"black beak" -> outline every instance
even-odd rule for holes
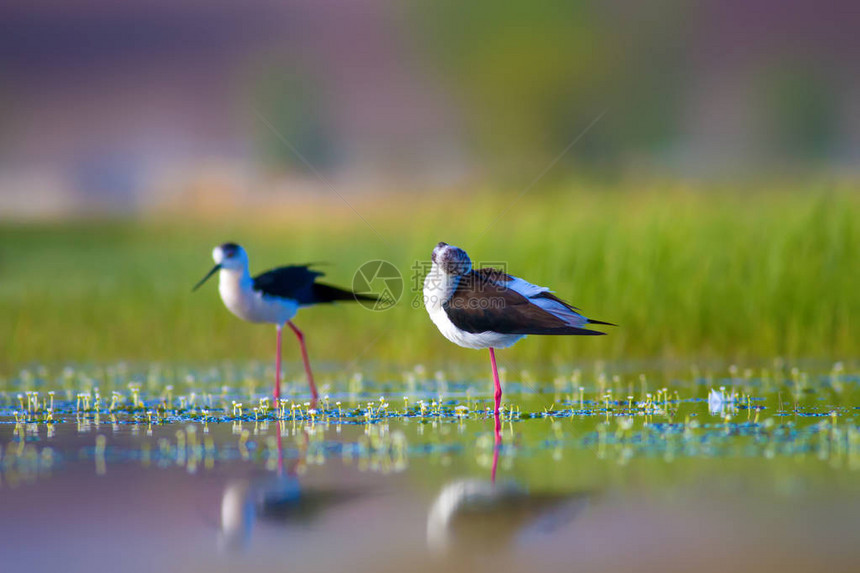
[[[221,264],[217,264],[193,287],[192,292],[195,291],[202,285],[214,274],[221,269]]]

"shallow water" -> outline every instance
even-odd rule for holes
[[[484,381],[463,383],[417,372],[399,386],[343,377],[340,392],[335,374],[327,398],[311,408],[299,393],[276,410],[263,394],[265,372],[215,369],[163,379],[158,374],[118,370],[21,374],[0,398],[0,513],[0,561],[3,570],[64,571],[115,568],[125,571],[316,570],[519,570],[530,568],[594,571],[856,570],[860,552],[856,543],[860,496],[860,443],[858,378],[840,366],[825,371],[733,372],[724,376],[657,376],[581,374],[538,383],[528,375],[509,377],[501,445],[495,446]]]

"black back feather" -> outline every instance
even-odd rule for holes
[[[502,284],[489,279],[486,273],[473,272],[460,278],[458,287],[448,301],[442,305],[452,323],[460,329],[470,333],[491,332],[506,334],[583,335],[604,335],[605,333],[572,326],[530,301],[526,297]]]
[[[266,295],[295,300],[301,305],[307,305],[340,301],[351,301],[360,300],[375,301],[377,297],[356,294],[349,290],[343,289],[322,283],[315,283],[317,277],[324,276],[322,272],[313,270],[307,265],[294,265],[276,268],[263,273],[253,278],[253,289],[262,292]]]

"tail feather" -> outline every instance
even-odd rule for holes
[[[606,333],[572,326],[566,326],[564,327],[528,327],[511,329],[505,332],[510,334],[539,335],[606,335]]]
[[[378,297],[372,295],[355,293],[350,290],[340,288],[323,283],[313,283],[313,293],[314,303],[326,303],[340,301],[364,301],[373,302],[378,301]]]
[[[612,326],[619,326],[616,324],[592,319],[588,319],[587,323],[592,324],[594,324]]]

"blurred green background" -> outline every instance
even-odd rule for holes
[[[486,192],[466,198],[454,195],[338,203],[306,204],[285,218],[279,214],[214,222],[171,218],[0,226],[0,258],[3,276],[0,303],[3,364],[165,360],[192,363],[251,358],[268,360],[273,352],[274,328],[242,322],[223,309],[214,280],[193,294],[190,287],[211,267],[210,247],[226,240],[240,241],[249,250],[252,274],[280,264],[319,261],[329,283],[350,287],[356,269],[366,261],[381,259],[394,263],[404,275],[405,293],[394,308],[375,312],[352,303],[301,310],[295,322],[307,332],[311,355],[320,362],[413,364],[484,363],[484,353],[461,349],[444,340],[427,317],[415,286],[421,284],[422,271],[414,271],[440,239],[466,248],[476,264],[506,264],[509,271],[551,288],[593,317],[619,323],[606,338],[533,337],[504,352],[505,361],[537,364],[570,363],[573,359],[694,358],[738,360],[764,358],[836,358],[853,356],[860,338],[850,319],[860,312],[856,265],[860,248],[860,199],[836,185],[782,189],[740,189],[724,192],[656,183],[640,189],[577,184],[521,196]],[[286,360],[298,360],[298,351],[287,344]]]
[[[413,269],[440,239],[461,246],[479,263],[505,263],[509,271],[552,289],[597,318],[618,323],[604,339],[531,339],[504,353],[506,360],[548,365],[578,359],[746,359],[855,357],[860,335],[850,321],[858,315],[857,225],[860,153],[860,46],[853,3],[841,0],[821,5],[771,0],[736,2],[500,2],[266,1],[225,4],[147,0],[130,4],[83,0],[72,5],[0,5],[0,372],[12,372],[26,364],[128,360],[207,361],[272,357],[272,329],[241,323],[221,306],[214,283],[192,295],[189,288],[209,269],[211,247],[229,239],[247,246],[254,273],[282,264],[323,261],[328,282],[346,287],[363,261],[386,259],[402,270],[408,289],[395,309],[374,313],[353,304],[302,311],[296,321],[306,329],[315,360],[393,364],[483,362],[486,357],[444,341],[415,300]]]

